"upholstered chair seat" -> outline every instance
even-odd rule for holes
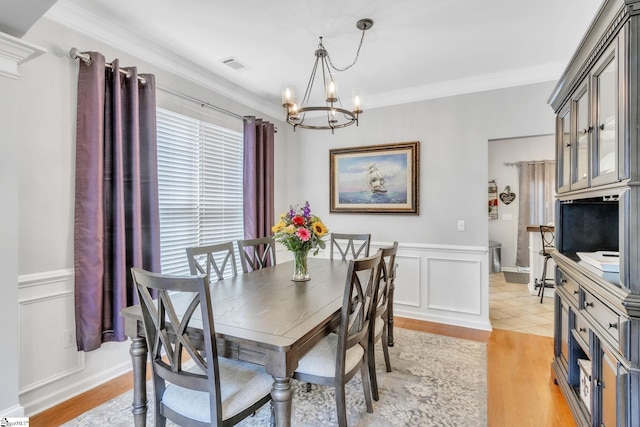
[[[267,374],[261,366],[246,363],[224,358],[218,358],[218,364],[220,371],[220,395],[222,407],[222,419],[228,419],[234,417],[249,406],[271,392],[273,380],[272,376]],[[173,384],[169,384],[166,389],[161,399],[165,406],[189,418],[210,424],[209,392],[192,390]],[[185,370],[197,374],[201,373],[200,369],[194,366]]]

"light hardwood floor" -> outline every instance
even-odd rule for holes
[[[493,427],[571,427],[575,426],[570,410],[559,389],[553,382],[550,365],[553,353],[552,338],[499,329],[489,332],[444,325],[409,319],[396,318],[395,323],[397,327],[422,331],[473,340],[487,343],[488,393],[488,426]],[[125,374],[105,384],[30,418],[30,427],[48,427],[57,426],[74,418],[84,412],[130,389],[132,382],[131,374]]]

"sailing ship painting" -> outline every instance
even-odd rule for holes
[[[375,194],[382,194],[388,192],[384,185],[385,182],[384,175],[380,172],[375,163],[370,163],[368,166],[368,170],[366,174],[366,181],[368,185],[371,192]]]
[[[344,157],[339,159],[338,166],[338,204],[371,205],[369,204],[398,205],[407,203],[408,175],[406,154],[385,154],[381,155],[374,155],[354,157]]]
[[[419,141],[330,149],[330,212],[357,213],[406,214],[419,214]]]

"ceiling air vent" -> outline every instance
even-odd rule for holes
[[[222,63],[226,65],[235,70],[241,70],[247,68],[244,64],[240,62],[236,59],[232,57],[222,60]]]

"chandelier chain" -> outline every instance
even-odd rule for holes
[[[360,51],[363,44],[366,29],[363,29],[360,41],[357,50],[355,57],[352,63],[344,68],[336,67],[333,63],[329,54],[327,50],[327,56],[328,62],[333,69],[338,72],[342,72],[347,70],[356,64],[357,60],[358,60]],[[321,44],[322,46],[322,41]]]
[[[353,62],[348,66],[341,68],[334,65],[328,52],[324,46],[322,35],[319,41],[318,47],[315,53],[316,58],[300,106],[296,103],[293,91],[287,88],[283,91],[283,97],[282,106],[286,108],[286,122],[293,126],[294,132],[297,128],[310,129],[330,129],[332,133],[337,129],[346,127],[354,124],[358,125],[358,118],[363,111],[361,101],[361,94],[359,90],[354,90],[353,103],[353,110],[343,108],[341,98],[337,92],[332,70],[339,72],[346,71],[357,63],[364,39],[364,33],[374,24],[372,19],[360,19],[355,25],[362,33]],[[324,101],[316,105],[309,105],[314,84],[316,77],[321,77],[324,96]],[[305,123],[306,112],[316,113],[324,113],[326,117],[326,125],[319,122]],[[318,74],[318,66],[322,67]]]

